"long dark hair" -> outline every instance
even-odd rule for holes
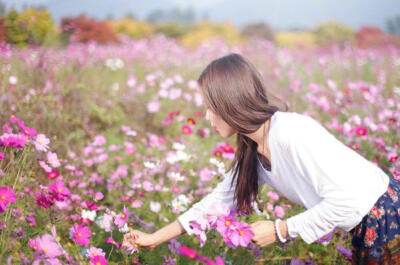
[[[283,101],[268,91],[267,90],[260,74],[253,65],[239,54],[232,53],[211,62],[203,71],[199,77],[198,81],[204,100],[204,104],[208,106],[230,126],[237,130],[237,146],[234,159],[231,164],[229,170],[233,168],[233,175],[231,187],[236,179],[235,197],[236,205],[239,211],[243,213],[251,213],[253,209],[252,206],[252,201],[257,200],[258,188],[257,143],[245,135],[255,132],[263,124],[278,110],[287,111],[289,107]],[[272,163],[265,158],[266,165],[270,168]]]

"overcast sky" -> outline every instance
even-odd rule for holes
[[[386,30],[386,20],[400,14],[400,0],[125,0],[0,0],[9,8],[13,7],[19,9],[25,4],[46,6],[55,20],[59,21],[60,17],[78,15],[84,13],[102,20],[111,14],[114,18],[119,18],[130,12],[142,20],[152,11],[156,9],[170,9],[174,7],[188,8],[190,6],[194,8],[199,17],[206,11],[210,19],[217,21],[230,21],[239,26],[253,22],[266,22],[276,29],[281,30],[293,28],[313,28],[319,23],[331,20],[335,20],[357,29],[364,25],[374,25]]]

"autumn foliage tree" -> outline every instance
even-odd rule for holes
[[[5,22],[4,18],[0,18],[0,43],[3,43],[5,40],[6,28],[5,30],[4,20]]]
[[[109,24],[103,21],[98,21],[93,18],[89,18],[83,15],[76,17],[69,17],[61,19],[61,30],[62,38],[64,42],[80,42],[85,43],[90,41],[94,41],[100,44],[110,43],[118,41],[117,37],[115,33],[112,29]]]
[[[356,34],[356,36],[357,46],[361,48],[367,48],[383,46],[388,45],[393,45],[400,46],[400,38],[394,35],[385,34],[382,30],[376,27],[370,26],[365,26],[360,29]]]

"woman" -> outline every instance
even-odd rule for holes
[[[213,203],[219,200],[246,213],[251,213],[260,186],[267,183],[290,200],[307,208],[306,211],[282,221],[278,219],[275,223],[268,220],[254,222],[251,226],[254,233],[253,241],[262,247],[278,241],[285,242],[290,238],[300,236],[306,243],[312,243],[337,227],[352,233],[353,264],[380,264],[385,260],[400,261],[400,250],[395,246],[400,244],[400,182],[388,176],[378,167],[339,141],[313,118],[287,110],[275,96],[268,95],[261,77],[253,65],[238,54],[230,54],[211,62],[201,74],[198,81],[206,109],[206,118],[222,137],[237,135],[237,148],[233,162],[223,181],[209,194],[170,224],[150,235],[136,230],[125,236],[124,241],[132,240],[140,246],[152,248],[184,233],[193,234],[188,222],[195,220],[194,208],[205,210]]]

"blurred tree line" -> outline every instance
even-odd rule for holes
[[[300,30],[285,32],[276,32],[266,23],[256,23],[248,24],[239,29],[232,24],[227,22],[221,23],[213,22],[208,19],[208,13],[203,13],[199,19],[193,8],[182,9],[174,8],[167,10],[155,10],[149,14],[145,20],[138,20],[132,12],[120,19],[114,19],[110,16],[102,21],[83,15],[62,18],[59,25],[55,23],[50,14],[45,8],[27,8],[20,12],[13,10],[7,11],[4,4],[0,2],[0,43],[5,42],[21,47],[29,45],[66,45],[72,42],[82,42],[95,41],[100,44],[117,43],[124,37],[135,39],[148,38],[155,34],[162,34],[168,37],[175,38],[188,47],[194,47],[206,39],[221,38],[231,44],[246,41],[250,41],[254,38],[266,39],[282,46],[324,46],[334,44],[344,45],[349,44],[364,48],[386,45],[395,45],[400,46],[400,15],[387,20],[387,33],[376,27],[366,26],[357,31],[346,25],[331,21],[319,24],[316,28],[309,30]]]

